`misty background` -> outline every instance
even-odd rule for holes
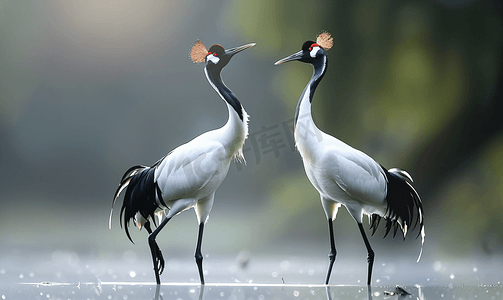
[[[332,33],[335,46],[328,51],[329,68],[313,99],[313,114],[319,128],[373,157],[387,168],[399,167],[410,172],[424,204],[426,237],[421,265],[428,266],[446,259],[472,260],[487,259],[499,261],[503,252],[503,140],[502,64],[503,28],[500,2],[459,0],[418,1],[198,1],[95,1],[0,1],[0,256],[9,257],[28,250],[50,256],[60,250],[106,261],[132,251],[149,263],[150,258],[145,231],[131,230],[136,245],[131,244],[118,224],[122,197],[115,206],[112,230],[107,229],[112,198],[123,173],[134,164],[150,165],[177,146],[206,131],[222,126],[227,120],[227,108],[203,75],[204,64],[193,64],[187,53],[198,38],[208,47],[217,43],[227,48],[254,42],[258,45],[235,56],[221,74],[225,83],[237,96],[250,116],[249,137],[244,147],[247,164],[233,163],[224,183],[218,188],[203,242],[203,254],[233,258],[246,249],[252,259],[258,256],[297,256],[326,260],[329,249],[327,224],[318,194],[306,178],[300,156],[293,146],[292,123],[297,101],[312,73],[312,66],[295,62],[274,67],[274,62],[299,50],[305,40],[315,40],[321,29]],[[175,217],[157,238],[164,255],[192,260],[197,236],[197,220],[192,210]],[[366,263],[366,252],[357,227],[345,209],[340,209],[334,225],[339,261],[354,260],[363,269]],[[414,263],[419,253],[420,243],[413,231],[405,242],[399,237],[382,239],[383,229],[369,239],[376,253],[376,265],[393,255]]]

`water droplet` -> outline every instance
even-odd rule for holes
[[[283,270],[287,270],[289,269],[289,265],[290,265],[289,261],[285,261],[287,260],[283,261],[280,264],[280,268]]]
[[[308,272],[309,275],[313,275],[315,273],[314,269],[310,269]]]
[[[24,277],[25,276],[21,273],[19,276],[20,279],[23,279]]]
[[[476,268],[475,266],[473,269],[473,272],[477,272],[478,270],[477,266]]]
[[[194,294],[196,292],[195,289],[191,289],[190,288],[189,293]]]
[[[300,292],[296,290],[293,292],[293,294],[296,298],[297,297],[299,296]]]
[[[5,273],[6,275],[6,270],[2,268],[0,271],[0,274],[4,275]]]
[[[271,274],[273,278],[275,278],[279,275],[278,274],[277,272],[272,272],[272,274]]]
[[[220,294],[220,297],[224,297],[225,293],[224,295],[224,292],[220,292],[219,296]]]
[[[3,294],[1,298],[4,300],[6,299],[6,296],[4,295]]]
[[[450,278],[452,281],[455,277],[455,275],[451,273]]]
[[[436,261],[433,266],[433,267],[436,272],[440,271],[442,267],[442,263],[440,261]]]
[[[134,271],[130,271],[129,274],[131,278],[137,277],[136,276],[136,272]]]

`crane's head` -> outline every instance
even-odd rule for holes
[[[322,32],[318,37],[316,41],[306,41],[303,45],[301,50],[276,62],[275,65],[278,65],[287,62],[296,60],[307,63],[312,63],[326,55],[325,51],[330,49],[333,45],[333,40],[328,32]]]
[[[207,68],[213,70],[215,69],[220,70],[227,65],[230,60],[234,55],[255,45],[255,43],[252,43],[237,47],[231,48],[226,50],[220,45],[216,44],[211,46],[209,50],[206,49],[202,42],[198,40],[191,49],[190,54],[191,59],[195,63],[204,62]]]

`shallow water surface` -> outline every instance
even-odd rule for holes
[[[422,261],[418,264],[412,264],[406,260],[388,259],[374,266],[371,290],[364,285],[366,274],[366,262],[347,259],[337,261],[328,287],[323,284],[328,260],[304,256],[276,257],[252,257],[246,260],[207,256],[204,262],[206,285],[200,286],[196,266],[193,259],[180,260],[175,258],[167,258],[165,270],[161,277],[162,285],[155,285],[150,257],[143,258],[129,250],[120,255],[91,257],[80,255],[75,252],[59,250],[47,253],[36,253],[17,251],[5,253],[0,258],[0,300],[13,299],[154,299],[196,299],[255,300],[278,299],[321,299],[325,300],[348,299],[481,299],[486,300],[503,299],[501,263],[499,259],[477,262]],[[393,294],[398,284],[411,295]]]
[[[222,283],[201,285],[181,283],[174,283],[158,285],[146,283],[114,282],[82,283],[71,284],[43,282],[39,283],[13,284],[1,287],[1,299],[120,299],[124,300],[133,299],[175,299],[179,300],[186,299],[232,299],[255,300],[278,299],[321,299],[325,300],[348,299],[478,299],[486,300],[503,298],[503,285],[497,285],[461,286],[457,287],[443,286],[406,286],[402,288],[411,295],[393,295],[395,287],[376,286],[370,288],[359,286],[336,286],[285,284],[242,284]]]

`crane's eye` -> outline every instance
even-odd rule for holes
[[[216,51],[215,53],[213,53],[214,56],[218,56],[217,55]]]

